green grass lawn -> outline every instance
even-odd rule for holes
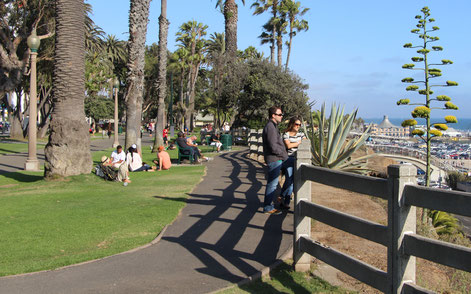
[[[287,263],[283,263],[272,271],[271,270],[270,277],[266,277],[244,285],[240,287],[236,287],[218,292],[218,294],[228,294],[251,293],[294,293],[298,294],[321,293],[354,293],[341,288],[333,286],[321,279],[309,273],[293,272],[290,262]]]
[[[28,144],[27,142],[10,140],[3,140],[0,144],[0,156],[2,155],[19,153],[23,153],[28,152]],[[46,143],[41,143],[37,144],[37,149],[39,149],[44,148],[45,144]]]
[[[174,220],[180,210],[185,204],[184,200],[192,189],[200,180],[204,172],[204,166],[179,166],[167,171],[149,173],[143,172],[131,174],[132,183],[125,188],[121,183],[105,181],[93,174],[70,177],[62,180],[52,181],[44,181],[41,173],[26,172],[8,173],[0,176],[0,276],[51,269],[107,256],[134,248],[147,243],[154,239],[165,226]],[[92,158],[96,160],[109,151],[95,152]],[[148,153],[144,158],[156,156]]]

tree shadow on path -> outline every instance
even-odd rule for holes
[[[272,216],[264,215],[261,211],[261,202],[259,198],[259,192],[264,188],[264,184],[256,177],[264,174],[263,169],[260,165],[244,158],[242,152],[237,152],[221,155],[217,166],[208,166],[208,172],[204,180],[198,187],[187,201],[188,205],[186,211],[189,217],[196,220],[178,237],[163,236],[163,240],[176,243],[185,248],[201,261],[206,266],[195,269],[199,272],[234,283],[261,270],[261,265],[267,266],[276,261],[279,255],[283,237],[291,239],[292,231],[283,230],[282,226],[287,214]],[[230,181],[224,180],[226,176]]]

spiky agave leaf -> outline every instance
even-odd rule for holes
[[[364,173],[369,170],[366,167],[366,159],[374,155],[369,155],[355,159],[351,159],[352,154],[360,148],[366,141],[371,124],[368,128],[358,139],[353,139],[347,142],[347,138],[357,114],[357,110],[354,110],[351,114],[347,115],[344,122],[344,107],[338,107],[334,104],[332,105],[331,114],[328,120],[325,117],[325,104],[323,104],[319,115],[319,130],[317,134],[319,141],[318,145],[312,143],[313,148],[312,152],[313,156],[312,163],[316,165],[333,169],[359,173]],[[329,125],[327,129],[324,126]]]

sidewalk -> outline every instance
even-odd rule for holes
[[[293,217],[291,213],[275,216],[267,216],[261,212],[265,181],[262,167],[257,163],[245,158],[246,150],[224,154],[207,163],[207,173],[203,180],[194,190],[187,201],[187,205],[173,224],[169,226],[158,243],[141,250],[104,259],[86,264],[64,268],[59,270],[19,276],[0,278],[0,293],[14,294],[19,293],[121,293],[206,293],[226,287],[256,273],[273,262],[289,249],[292,242]],[[164,197],[157,190],[154,198]],[[185,201],[183,198],[174,201]]]

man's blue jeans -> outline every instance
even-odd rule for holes
[[[268,168],[267,175],[267,184],[265,193],[264,204],[264,211],[269,211],[274,209],[273,201],[275,197],[276,190],[279,182],[279,176],[282,169],[285,173],[285,181],[281,193],[282,198],[284,198],[284,204],[289,206],[289,200],[293,190],[293,179],[294,157],[288,157],[288,159],[284,161],[278,160],[280,161],[272,162],[267,164]]]

